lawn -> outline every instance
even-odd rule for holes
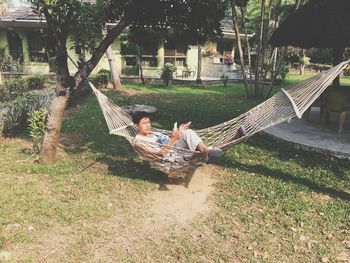
[[[78,106],[69,110],[63,124],[58,163],[51,165],[39,165],[29,150],[31,144],[26,136],[2,139],[0,147],[0,258],[23,262],[347,262],[350,256],[350,162],[314,153],[296,150],[285,144],[276,142],[262,135],[258,135],[226,152],[217,165],[205,165],[215,183],[206,197],[209,209],[181,221],[176,219],[196,208],[191,206],[177,211],[173,218],[166,216],[159,218],[153,209],[155,198],[163,194],[158,204],[164,211],[184,202],[195,202],[200,193],[200,189],[193,191],[180,185],[174,190],[180,193],[172,203],[165,203],[173,192],[160,192],[157,187],[167,181],[166,176],[150,167],[148,163],[140,160],[125,139],[109,135],[103,117],[95,97],[91,95],[81,100]],[[170,129],[175,121],[180,123],[191,121],[194,129],[203,128],[232,118],[256,105],[257,101],[244,99],[244,90],[242,84],[234,84],[226,87],[202,88],[187,86],[168,87],[149,85],[124,84],[125,93],[108,92],[108,96],[118,105],[147,104],[156,106],[159,110],[154,122],[155,126]],[[297,77],[292,75],[285,83],[293,83]]]

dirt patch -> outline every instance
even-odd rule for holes
[[[171,224],[185,224],[191,220],[195,219],[197,217],[203,217],[210,212],[210,204],[208,197],[213,189],[213,185],[216,181],[212,174],[214,170],[209,164],[196,169],[187,188],[182,185],[168,185],[169,191],[156,191],[150,194],[148,198],[153,201],[150,211],[150,217],[145,219],[145,227],[155,228],[161,228],[169,226]]]
[[[92,244],[90,250],[93,251],[93,261],[99,261],[106,259],[106,255],[113,254],[113,250],[119,250],[119,253],[123,254],[127,253],[134,254],[144,249],[146,243],[155,246],[161,246],[162,239],[172,234],[176,234],[181,229],[188,227],[188,224],[197,220],[202,221],[209,213],[212,207],[209,197],[214,188],[216,181],[216,175],[221,172],[215,166],[205,165],[196,169],[187,188],[183,185],[168,185],[169,191],[162,191],[156,190],[150,193],[145,199],[145,203],[136,205],[134,210],[140,213],[139,217],[132,225],[125,222],[120,222],[120,215],[115,215],[99,225],[109,233],[108,237],[105,236]]]

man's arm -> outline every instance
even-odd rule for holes
[[[153,151],[149,149],[153,147],[146,143],[148,142],[137,141],[137,140],[133,143],[133,147],[143,156],[153,160],[158,160],[166,156],[169,152],[171,148],[172,147],[176,144],[179,139],[179,129],[175,129],[171,134],[169,142],[165,145],[157,152],[153,152]]]

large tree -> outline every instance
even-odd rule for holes
[[[171,28],[183,35],[187,35],[191,40],[201,42],[205,39],[213,38],[221,34],[220,21],[224,17],[225,1],[221,0],[106,0],[89,1],[70,0],[31,0],[36,12],[46,20],[47,28],[46,40],[48,53],[54,63],[57,83],[55,96],[49,110],[48,125],[41,152],[42,162],[54,162],[56,158],[56,151],[65,109],[70,98],[77,95],[80,88],[86,78],[90,74],[113,41],[127,27],[136,27],[141,26],[153,28]],[[90,56],[81,56],[80,67],[76,72],[69,72],[68,66],[67,41],[69,35],[72,35],[75,49],[83,53],[87,52]],[[107,28],[107,32],[103,37],[102,28]],[[113,26],[107,26],[108,21]]]

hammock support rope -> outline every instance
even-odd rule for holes
[[[280,91],[270,98],[248,111],[235,118],[208,128],[196,130],[196,132],[207,146],[217,147],[223,150],[225,150],[247,139],[260,131],[285,121],[296,117],[301,118],[303,114],[326,89],[332,82],[347,66],[350,62],[349,59],[329,69],[301,82]],[[154,167],[163,171],[169,173],[194,165],[203,160],[202,155],[198,152],[172,147],[170,151],[169,157],[159,158],[155,153],[161,149],[168,147],[163,145],[134,139],[136,132],[131,116],[125,112],[122,108],[115,104],[89,82],[92,89],[97,98],[107,124],[110,134],[122,136],[128,140],[133,146],[137,145],[134,149],[145,159],[149,160]],[[245,127],[246,135],[236,140],[234,138],[238,129],[242,125]],[[172,131],[153,128],[152,130],[168,134]],[[143,154],[148,151],[150,154]],[[149,150],[154,148],[154,152]]]

